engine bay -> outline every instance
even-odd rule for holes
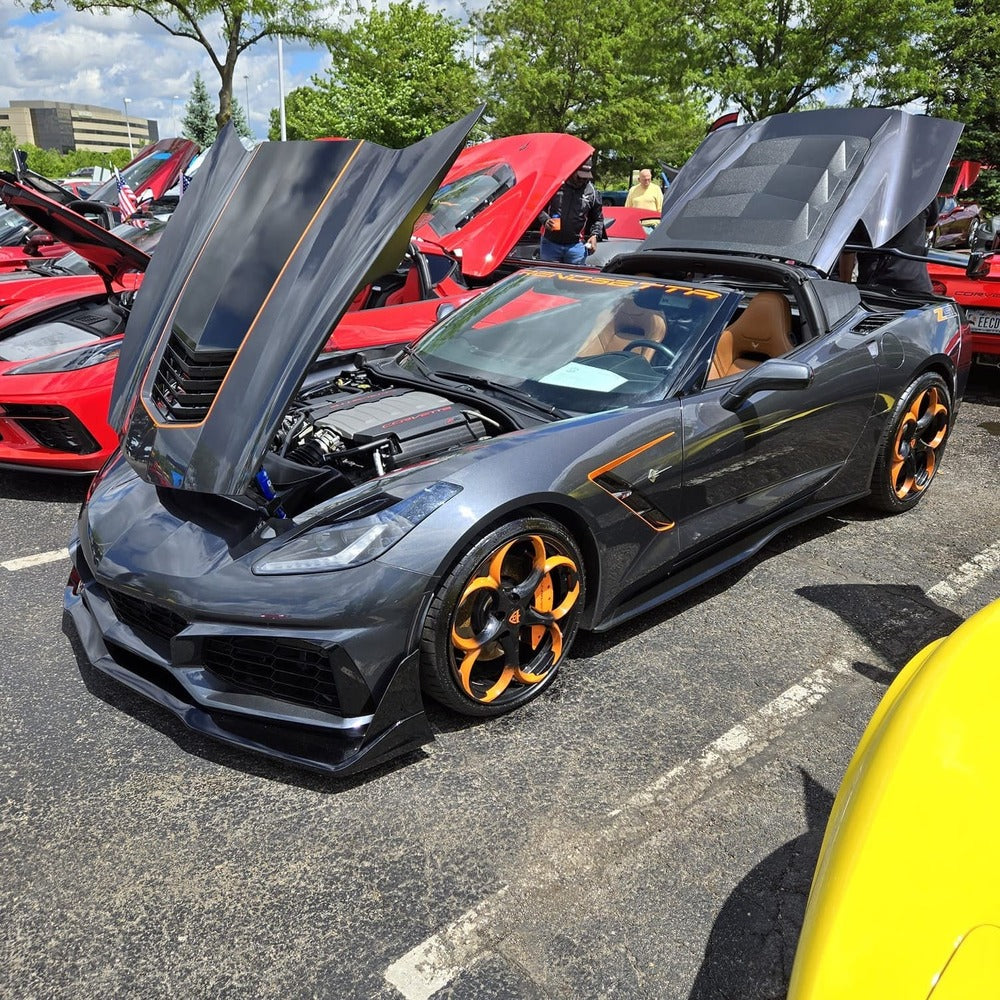
[[[256,480],[256,489],[271,512],[287,517],[362,483],[493,436],[498,424],[478,411],[433,392],[407,386],[377,385],[364,370],[353,370],[302,390],[284,417]]]

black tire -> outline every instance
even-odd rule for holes
[[[893,514],[905,512],[918,503],[936,474],[950,430],[951,418],[951,396],[944,379],[934,373],[925,373],[912,382],[897,402],[889,419],[874,469],[869,502],[874,508]]]
[[[429,608],[421,634],[421,673],[424,691],[441,704],[465,715],[488,717],[506,713],[537,697],[551,684],[579,628],[585,600],[583,561],[575,540],[560,524],[542,516],[525,516],[490,531],[461,558],[439,586]]]

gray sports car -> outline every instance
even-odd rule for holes
[[[358,286],[400,260],[410,228],[463,142],[474,116],[402,152],[359,142],[265,144],[250,153],[225,140],[216,147],[164,236],[129,320],[112,403],[112,423],[123,430],[122,448],[97,479],[80,516],[66,601],[91,663],[207,735],[304,765],[347,774],[428,742],[424,694],[468,715],[496,715],[533,700],[552,683],[579,629],[606,630],[744,560],[782,529],[863,496],[891,514],[914,506],[934,479],[963,390],[969,361],[959,309],[947,298],[889,296],[829,278],[845,243],[880,247],[934,197],[962,126],[893,110],[794,113],[712,133],[669,188],[660,225],[638,251],[613,260],[602,272],[538,265],[505,279],[441,320],[419,344],[394,355],[315,358]]]

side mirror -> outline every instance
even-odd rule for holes
[[[725,409],[735,411],[749,398],[758,392],[770,390],[799,390],[807,388],[813,381],[813,371],[808,365],[798,362],[775,359],[764,362],[750,370],[725,393],[720,401],[720,405]]]
[[[966,276],[971,279],[980,279],[986,277],[990,272],[990,263],[993,253],[972,250],[969,255],[968,262],[965,269]]]
[[[457,307],[454,303],[448,302],[442,302],[437,308],[435,315],[437,321],[441,320],[455,311]]]
[[[41,247],[54,245],[57,241],[53,235],[45,231],[36,230],[27,237],[26,244],[26,250],[29,254],[33,251],[37,252]]]

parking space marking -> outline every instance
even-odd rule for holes
[[[612,821],[603,832],[589,836],[588,849],[593,856],[605,856],[605,847],[621,827],[634,828],[642,821],[642,813],[653,808],[679,810],[692,805],[717,782],[775,742],[787,729],[822,701],[840,677],[853,675],[851,664],[866,655],[864,650],[844,649],[829,665],[817,668],[730,730],[629,798],[624,805],[606,815]],[[426,939],[388,967],[383,978],[407,1000],[428,1000],[458,975],[484,957],[489,946],[486,930],[494,924],[499,904],[510,887],[505,885],[436,934]],[[985,549],[925,592],[934,600],[955,600],[1000,569],[1000,540]],[[542,878],[557,879],[567,873],[553,866]],[[540,881],[536,870],[532,888],[537,889]]]
[[[716,782],[767,747],[831,691],[838,676],[851,673],[850,664],[857,657],[850,653],[836,658],[829,666],[818,668],[704,748],[699,755],[687,759],[628,800],[623,806],[606,814],[617,822],[591,840],[591,847],[603,853],[600,843],[615,836],[616,827],[635,828],[643,811],[653,806],[683,808],[695,802]],[[442,930],[410,950],[387,969],[383,977],[407,1000],[426,1000],[482,957],[488,945],[486,929],[494,923],[497,907],[509,887],[504,886]],[[552,868],[545,876],[554,880],[564,873]]]
[[[67,548],[59,549],[4,561],[0,563],[0,567],[9,571],[16,571],[69,558]]]
[[[504,887],[464,914],[440,932],[430,937],[389,966],[383,977],[407,1000],[427,1000],[479,957],[483,950],[483,928],[490,926],[493,912],[506,893],[508,887]]]
[[[954,601],[972,589],[980,582],[1000,569],[1000,541],[997,541],[976,555],[927,591],[928,596],[936,600]]]

